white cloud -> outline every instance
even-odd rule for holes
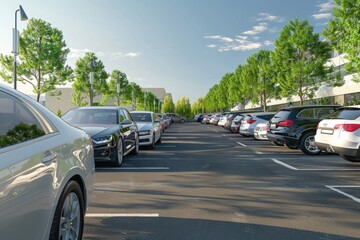
[[[126,53],[124,56],[132,58],[137,57],[141,55],[141,53],[137,52],[128,52],[130,53]]]
[[[70,49],[70,53],[68,54],[68,58],[78,58],[83,57],[86,52],[91,52],[91,50],[87,49],[80,49],[68,48]]]
[[[266,23],[260,23],[259,25],[255,26],[252,27],[252,29],[247,31],[243,32],[243,34],[248,35],[255,35],[265,31],[269,28],[267,26],[268,24]]]
[[[331,17],[331,13],[318,13],[320,14],[316,14],[312,15],[312,17],[318,20],[321,19],[326,19]]]
[[[233,39],[228,37],[224,37],[220,35],[214,35],[210,36],[205,36],[206,39],[212,39],[219,40],[223,42],[231,42],[235,41]]]
[[[216,48],[218,46],[214,44],[209,44],[211,45],[207,45],[206,47],[211,48]]]
[[[283,22],[286,20],[283,17],[272,15],[268,13],[259,13],[257,18],[255,20],[259,22],[269,21],[272,22]]]
[[[132,58],[140,56],[142,54],[139,52],[132,52],[126,53],[118,52],[114,52],[110,54],[110,56],[111,60],[115,60],[120,58],[124,58],[127,57]]]
[[[273,42],[269,40],[266,40],[262,43],[266,46],[273,45]]]
[[[257,42],[246,41],[241,43],[236,44],[232,44],[225,46],[219,48],[218,50],[219,52],[234,51],[247,51],[255,49],[259,49],[262,46],[261,43]]]
[[[319,12],[325,12],[329,11],[333,9],[335,5],[334,5],[333,1],[331,1],[317,5],[320,9]]]

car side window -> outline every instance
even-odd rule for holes
[[[44,135],[53,131],[46,122],[46,121],[32,106],[25,103],[7,93],[0,91],[0,148],[13,145],[19,143],[34,139]]]
[[[122,108],[125,118],[130,120],[133,121],[131,114],[127,111],[129,110],[123,109]]]
[[[119,112],[119,118],[121,124],[126,118],[125,114],[124,113],[123,109],[120,109]]]
[[[299,118],[308,119],[313,119],[315,117],[314,112],[314,108],[306,108],[308,109],[304,109],[298,113],[297,117]]]
[[[334,108],[318,108],[320,109],[316,109],[315,114],[315,118],[322,119],[328,118],[328,117],[334,113]]]

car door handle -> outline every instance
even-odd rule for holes
[[[44,163],[47,163],[53,161],[57,156],[57,154],[56,153],[52,153],[48,151],[44,154],[44,155],[42,159],[43,164]]]

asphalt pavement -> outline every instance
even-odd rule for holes
[[[124,164],[119,168],[102,165],[96,168],[95,190],[86,216],[83,239],[122,239],[126,240],[145,239],[178,240],[277,239],[303,240],[308,239],[360,239],[360,164],[349,163],[334,154],[323,153],[318,156],[307,156],[300,151],[276,146],[267,141],[259,141],[228,132],[220,127],[192,122],[183,124],[173,124],[164,133],[161,144],[157,144],[154,150],[141,149],[137,156],[126,156]]]

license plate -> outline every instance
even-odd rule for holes
[[[271,124],[270,127],[272,129],[276,129],[276,124]]]
[[[324,134],[328,134],[332,135],[334,131],[331,129],[321,129],[321,133]]]

